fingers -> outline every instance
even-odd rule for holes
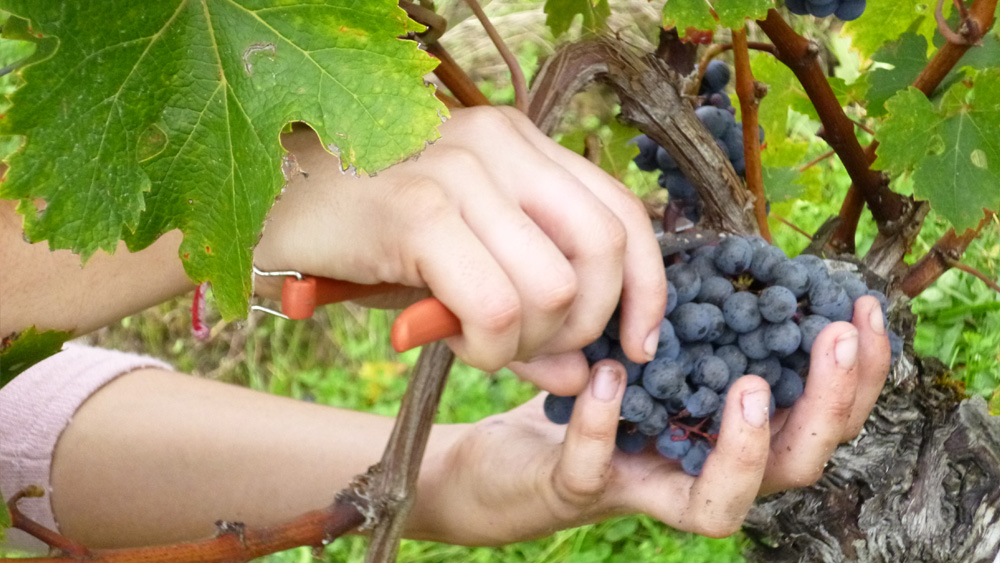
[[[859,330],[849,323],[835,322],[824,329],[816,339],[811,354],[810,373],[802,396],[791,409],[780,431],[773,437],[767,475],[760,493],[767,494],[788,488],[811,484],[821,476],[826,463],[835,448],[845,437],[847,425],[854,414],[858,387],[858,360]]]
[[[854,308],[854,324],[859,333],[859,340],[862,344],[858,352],[858,364],[857,393],[851,414],[841,441],[850,440],[859,434],[882,390],[889,370],[891,353],[881,308],[877,300],[872,297],[864,297],[856,301]]]
[[[590,383],[585,391],[578,396],[567,429],[559,460],[552,475],[552,484],[555,494],[562,502],[577,509],[590,505],[600,497],[610,477],[611,465],[622,397],[626,386],[624,369],[617,362],[603,361],[595,365]]]
[[[559,396],[574,396],[583,392],[586,386],[590,376],[587,360],[580,350],[538,357],[528,362],[514,362],[506,366],[522,379],[531,383],[542,389]]]
[[[717,443],[705,462],[701,475],[696,478],[676,475],[679,470],[661,472],[664,481],[645,491],[642,511],[659,519],[676,528],[712,537],[727,537],[738,530],[757,495],[767,464],[770,435],[769,422],[770,388],[764,380],[756,376],[746,376],[738,379],[729,391]],[[677,489],[666,488],[670,482],[687,490],[686,501],[679,504],[666,496],[677,494]]]
[[[626,236],[623,260],[622,297],[622,345],[629,358],[637,362],[648,362],[654,354],[659,325],[666,305],[666,284],[660,252],[651,224],[641,203],[629,190],[586,159],[549,139],[523,116],[515,112],[507,112],[515,126],[540,152],[557,163],[574,176],[618,218]]]

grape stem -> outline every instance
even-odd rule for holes
[[[799,169],[800,173],[805,171],[823,161],[832,157],[837,154],[834,150],[830,150],[817,157]]]
[[[722,44],[714,44],[707,48],[699,62],[697,70],[698,72],[696,79],[689,84],[686,94],[690,96],[696,96],[705,73],[710,62],[719,55],[725,51],[734,49],[733,43],[724,43]],[[746,48],[771,53],[773,56],[776,52],[775,46],[769,43],[748,41]]]
[[[980,223],[975,229],[969,229],[959,236],[953,228],[942,236],[928,252],[908,269],[899,285],[900,290],[909,297],[913,298],[920,294],[949,269],[956,265],[967,248],[985,226],[995,219],[991,212]]]
[[[509,49],[496,29],[492,24],[477,0],[466,0],[466,4],[470,7],[493,42],[510,71],[515,95],[515,107],[523,113],[527,114],[528,108],[527,86],[523,72],[516,58]]]
[[[760,100],[766,93],[766,88],[755,81],[750,64],[746,28],[732,29],[732,38],[735,66],[736,81],[735,86],[741,108],[743,140],[746,168],[745,175],[747,187],[754,197],[754,214],[762,237],[770,243],[772,239],[767,221],[766,198],[763,185],[759,130],[758,125],[758,113]]]

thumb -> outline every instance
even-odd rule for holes
[[[553,474],[553,486],[557,495],[563,500],[573,505],[588,505],[602,493],[609,479],[611,462],[614,451],[621,404],[626,385],[625,368],[618,362],[611,360],[604,360],[592,367],[590,381],[586,389],[577,397],[557,465]]]

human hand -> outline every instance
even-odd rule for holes
[[[374,177],[354,178],[340,173],[338,160],[323,151],[314,135],[298,133],[284,139],[304,174],[296,175],[274,208],[254,256],[258,266],[266,270],[292,270],[361,283],[391,282],[429,290],[461,319],[462,334],[446,341],[459,357],[475,367],[492,371],[508,364],[518,375],[556,394],[576,394],[585,386],[589,370],[580,349],[598,336],[621,299],[622,345],[629,358],[643,363],[653,356],[665,305],[666,287],[660,252],[649,221],[638,198],[590,162],[541,134],[521,113],[507,109],[479,108],[455,111],[441,129],[442,137],[416,159],[397,164]],[[427,293],[408,295],[410,301]]]
[[[738,530],[756,497],[791,487],[807,485],[817,480],[836,445],[857,435],[879,394],[889,367],[889,347],[877,301],[866,297],[855,303],[855,324],[833,323],[816,339],[811,356],[811,368],[804,394],[792,409],[779,410],[770,421],[767,414],[770,398],[767,383],[757,376],[739,377],[730,390],[717,443],[698,478],[685,474],[678,464],[649,449],[634,456],[614,449],[625,377],[621,364],[608,360],[597,363],[587,389],[578,396],[569,425],[559,427],[544,418],[541,396],[509,412],[473,424],[438,428],[426,455],[418,501],[408,533],[414,537],[466,544],[495,545],[548,535],[555,531],[629,513],[646,513],[677,529],[724,538]]]

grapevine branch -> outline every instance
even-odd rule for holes
[[[640,57],[609,39],[596,39],[566,45],[547,60],[535,79],[528,114],[540,129],[547,134],[555,128],[561,113],[573,95],[595,82],[607,84],[616,92],[621,103],[621,115],[623,120],[637,127],[662,146],[674,157],[682,171],[698,189],[705,206],[704,220],[707,227],[729,232],[756,233],[757,226],[750,197],[731,165],[682,96],[678,86],[683,82],[665,61],[653,54]]]
[[[347,490],[338,495],[336,500],[327,508],[306,513],[286,524],[261,528],[253,528],[231,522],[217,522],[219,532],[216,537],[199,542],[140,548],[109,550],[89,550],[24,517],[16,507],[16,502],[25,496],[32,496],[28,490],[27,495],[19,493],[12,498],[9,505],[14,527],[23,530],[65,554],[57,557],[24,559],[33,563],[78,563],[82,561],[105,563],[142,563],[153,561],[160,563],[185,563],[193,561],[204,563],[221,563],[240,562],[300,546],[321,546],[366,522],[359,507],[367,506],[367,501],[357,493],[364,488],[364,482],[356,480],[357,490]]]
[[[997,293],[1000,293],[1000,286],[991,278],[982,272],[968,265],[956,260],[951,260],[949,263],[950,267],[963,271],[978,278]]]
[[[510,71],[515,95],[515,106],[523,113],[527,113],[528,102],[526,81],[522,70],[516,58],[508,48],[503,40],[482,9],[477,0],[466,0],[467,4],[472,10],[493,42]]]
[[[734,55],[736,82],[735,86],[741,108],[743,140],[746,166],[745,175],[748,189],[754,196],[754,211],[758,227],[763,238],[770,242],[771,238],[767,220],[766,197],[764,191],[760,153],[760,139],[758,125],[758,114],[760,99],[766,92],[765,87],[755,81],[750,64],[746,28],[732,30],[732,40]]]
[[[870,169],[869,162],[855,134],[854,125],[843,111],[818,61],[816,46],[793,30],[775,9],[770,9],[765,19],[758,22],[765,34],[770,38],[777,50],[776,57],[793,71],[815,107],[820,117],[825,132],[824,139],[836,151],[851,178],[859,188],[881,230],[903,216],[905,199],[890,190],[880,173]]]
[[[906,295],[912,298],[920,294],[949,269],[957,263],[969,245],[979,234],[982,229],[993,220],[993,214],[988,214],[975,229],[969,229],[959,236],[954,229],[948,230],[923,257],[911,266],[899,285],[900,290]]]
[[[971,47],[978,42],[992,26],[997,5],[997,0],[975,0],[967,11],[963,2],[959,0],[961,20],[960,29],[969,31],[976,30],[977,35],[967,37],[968,41],[958,43],[949,41],[936,53],[914,81],[913,86],[930,97],[948,74]],[[856,186],[852,184],[843,203],[839,214],[841,222],[830,243],[837,249],[853,252],[856,229],[864,206],[863,198]],[[874,141],[864,151],[870,165],[875,160],[878,141]]]

